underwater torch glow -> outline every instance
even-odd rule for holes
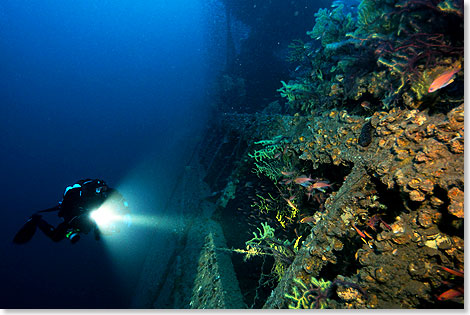
[[[106,226],[107,226],[113,222],[120,219],[120,216],[115,214],[115,213],[111,207],[105,204],[98,209],[90,213],[90,217],[96,222],[99,227]]]
[[[96,210],[90,213],[90,219],[94,220],[101,232],[105,234],[119,232],[120,228],[126,225],[129,226],[131,225],[131,218],[129,213],[124,213],[120,211],[115,202],[111,201],[107,201],[103,204]],[[125,205],[127,208],[127,203]]]

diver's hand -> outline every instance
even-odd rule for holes
[[[99,241],[101,237],[101,233],[99,229],[97,228],[95,228],[94,231],[95,240],[98,241]]]

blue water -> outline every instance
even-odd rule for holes
[[[15,246],[10,242],[15,233],[33,212],[53,206],[60,201],[65,187],[82,178],[103,178],[110,186],[119,188],[129,201],[134,213],[158,215],[175,181],[175,176],[187,158],[187,149],[204,124],[207,113],[204,88],[208,65],[204,53],[204,32],[199,1],[193,0],[151,1],[119,0],[41,1],[0,1],[0,145],[0,188],[1,212],[0,307],[5,308],[113,308],[128,307],[148,245],[149,232],[144,229],[136,229],[121,243],[121,252],[111,252],[104,242],[96,242],[91,235],[85,235],[75,246],[66,241],[54,243],[38,231],[27,245]],[[51,223],[60,222],[49,216]]]

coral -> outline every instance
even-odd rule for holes
[[[392,21],[382,18],[386,15],[393,10],[393,6],[395,1],[386,0],[386,1],[362,0],[358,7],[358,19],[357,23],[358,27],[358,30],[362,31],[367,28],[368,32],[364,32],[369,35],[368,36],[376,38],[380,36],[379,34],[387,33],[393,29],[392,25]]]
[[[389,76],[388,80],[392,84],[393,88],[385,97],[383,101],[386,109],[402,96],[407,106],[417,108],[423,98],[427,93],[427,87],[429,86],[430,68],[455,62],[461,58],[463,51],[463,39],[453,38],[448,34],[442,32],[442,26],[450,23],[444,11],[431,1],[405,1],[399,2],[363,0],[359,8],[358,28],[348,36],[364,41],[365,45],[374,49],[378,64],[388,68]],[[448,4],[440,3],[445,7],[455,7]],[[450,57],[453,59],[444,61]],[[412,96],[406,95],[411,92]]]
[[[271,140],[263,140],[253,143],[256,144],[260,144],[264,147],[259,150],[255,150],[253,154],[247,154],[256,161],[254,163],[255,165],[254,172],[258,175],[263,174],[276,183],[281,176],[281,172],[284,168],[289,167],[288,162],[284,162],[282,154],[286,142],[281,135]]]
[[[345,34],[353,30],[355,23],[351,13],[345,13],[344,4],[341,4],[331,11],[327,9],[320,9],[315,15],[315,24],[312,30],[307,32],[307,35],[314,39],[320,39],[323,47],[333,44],[331,43],[341,42],[343,39]]]
[[[445,1],[440,1],[437,6],[438,9],[446,13],[454,14],[458,16],[459,17],[463,17],[463,12],[462,8],[461,1],[455,0],[443,0]]]
[[[361,0],[356,11],[348,12],[342,3],[331,9],[320,9],[315,15],[315,27],[307,33],[312,39],[321,41],[321,47],[313,52],[311,47],[315,46],[312,42],[292,44],[291,47],[295,53],[295,59],[302,63],[302,68],[311,68],[303,71],[301,76],[287,84],[283,81],[283,87],[278,90],[287,101],[292,109],[307,113],[319,107],[328,108],[345,106],[350,107],[358,104],[350,101],[372,96],[377,100],[376,107],[387,109],[402,105],[408,108],[423,108],[445,103],[445,100],[429,95],[428,88],[432,80],[441,68],[448,68],[463,63],[463,32],[459,30],[455,33],[445,29],[463,28],[463,8],[460,1],[423,1]],[[453,93],[452,102],[463,100],[463,93]],[[338,75],[343,79],[337,82]],[[461,82],[460,73],[457,79]]]
[[[293,81],[289,81],[289,85],[283,81],[281,81],[281,82],[283,86],[279,89],[276,91],[280,92],[281,96],[287,98],[288,102],[291,103],[303,99],[308,98],[311,93],[311,89],[310,91],[308,84],[297,83]]]
[[[303,61],[305,59],[308,52],[307,50],[307,46],[302,40],[298,39],[294,39],[288,46],[288,54],[286,59],[288,62],[295,63],[299,63]]]
[[[322,309],[327,308],[328,304],[328,295],[331,284],[331,281],[325,281],[322,279],[317,280],[315,277],[311,277],[307,286],[301,279],[295,278],[293,280],[295,284],[292,288],[292,295],[287,293],[285,295],[286,298],[291,300],[288,306],[289,309],[315,309],[319,308]]]
[[[293,242],[279,240],[274,234],[275,230],[266,223],[261,223],[263,230],[258,227],[259,235],[255,232],[253,232],[254,237],[246,242],[246,250],[234,250],[245,255],[245,260],[258,255],[269,255],[274,257],[275,261],[273,267],[273,272],[279,281],[284,274],[286,269],[291,263],[295,255],[296,249],[292,245]]]
[[[265,223],[248,243],[246,253],[275,257],[274,270],[279,283],[266,303],[265,308],[283,307],[396,308],[445,307],[437,297],[443,293],[442,283],[449,280],[449,275],[435,271],[441,264],[452,270],[464,270],[464,127],[463,70],[457,73],[454,82],[448,87],[429,94],[429,85],[446,71],[463,66],[463,9],[458,0],[428,1],[361,0],[357,15],[347,13],[341,4],[332,10],[322,9],[317,13],[315,27],[309,34],[314,41],[293,47],[298,53],[295,58],[302,63],[302,76],[286,83],[278,90],[296,115],[260,115],[224,116],[224,123],[249,139],[273,139],[254,143],[263,147],[252,154],[247,164],[255,160],[255,173],[266,175],[273,184],[269,195],[258,195],[257,213],[269,213],[271,221],[277,232]],[[320,208],[312,204],[311,195],[305,196],[305,188],[292,182],[294,177],[282,178],[281,172],[294,172],[296,177],[321,171],[323,176],[334,176],[335,190],[325,196]],[[349,285],[336,281],[320,283],[316,278],[332,274],[337,278],[350,276]],[[316,39],[321,39],[321,46],[313,53],[312,48]],[[330,295],[333,286],[338,288],[337,296]],[[334,26],[334,21],[344,21]]]
[[[259,232],[258,236],[256,232],[253,232],[254,237],[248,241],[246,243],[247,246],[258,246],[260,245],[262,241],[266,240],[268,238],[274,238],[274,229],[271,227],[266,223],[261,223],[263,230],[257,228]]]
[[[358,40],[353,38],[349,38],[336,42],[330,43],[325,45],[325,53],[330,53],[330,54],[337,50],[344,47],[345,46],[349,45],[353,45],[356,47],[358,47],[361,42]]]
[[[260,150],[256,150],[253,155],[249,154],[249,156],[253,158],[258,162],[263,161],[264,158],[268,159],[272,159],[281,147],[282,142],[282,136],[279,136],[271,140],[263,140],[255,142],[254,144],[259,144],[263,145],[264,148]]]
[[[274,130],[291,140],[286,158],[299,159],[310,166],[310,171],[321,169],[334,173],[333,166],[347,170],[348,175],[337,179],[338,187],[325,202],[323,210],[312,213],[307,223],[302,225],[311,233],[304,237],[292,263],[285,271],[271,298],[266,303],[266,308],[283,307],[278,303],[292,303],[292,299],[286,298],[285,294],[296,297],[291,286],[293,278],[317,277],[326,268],[357,275],[352,281],[366,289],[370,299],[358,301],[348,299],[353,292],[343,292],[344,300],[329,301],[336,307],[361,308],[416,308],[425,305],[438,307],[443,305],[435,298],[443,291],[441,283],[446,279],[434,269],[439,264],[457,270],[463,270],[464,262],[463,222],[464,218],[464,180],[463,176],[464,156],[464,105],[460,104],[445,114],[431,114],[427,111],[394,108],[390,110],[371,114],[370,121],[372,138],[366,148],[357,143],[366,119],[341,110],[330,110],[306,117],[298,116],[280,116],[268,121],[261,117],[255,121],[238,117],[227,117],[225,123],[232,128],[256,138],[263,138]],[[282,196],[276,202],[284,201],[286,211],[291,209],[282,198],[287,198],[288,185],[281,185]],[[303,213],[305,207],[294,190],[293,204]],[[347,261],[357,261],[354,270],[347,270]],[[365,236],[363,241],[354,226]],[[301,298],[300,289],[297,298]]]
[[[411,88],[403,93],[403,101],[405,105],[410,108],[419,108],[422,104],[425,99],[429,99],[435,96],[429,94],[429,88],[432,82],[438,77],[447,71],[453,70],[460,67],[461,61],[457,61],[452,64],[452,60],[446,60],[441,63],[443,64],[433,67],[431,67],[422,71],[419,76],[414,79],[416,80],[410,81],[409,87]]]
[[[274,198],[269,193],[269,198],[266,198],[258,194],[257,193],[258,200],[251,205],[252,208],[257,208],[258,212],[261,213],[268,213],[276,211],[276,204],[273,202]]]

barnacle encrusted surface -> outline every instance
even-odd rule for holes
[[[329,301],[329,307],[342,308],[412,308],[434,304],[443,282],[449,281],[449,275],[438,267],[443,266],[457,270],[464,270],[463,212],[464,122],[464,104],[446,113],[431,115],[424,111],[393,108],[387,112],[375,112],[370,118],[370,143],[364,147],[359,144],[358,140],[366,122],[364,118],[350,115],[345,111],[326,111],[315,116],[247,115],[226,115],[223,120],[228,127],[241,133],[248,140],[268,139],[283,135],[289,151],[294,152],[298,158],[311,162],[314,168],[327,164],[350,167],[351,171],[344,179],[337,191],[332,193],[325,203],[324,211],[316,213],[317,218],[311,225],[311,233],[303,242],[293,262],[266,303],[264,308],[276,308],[287,307],[285,295],[289,294],[293,279],[305,280],[311,277],[318,277],[321,271],[337,269],[337,277],[359,284],[369,295],[356,300],[346,298],[345,289],[338,291],[339,300]],[[353,227],[366,231],[367,237],[363,240]],[[382,221],[372,226],[371,219],[380,217]]]

